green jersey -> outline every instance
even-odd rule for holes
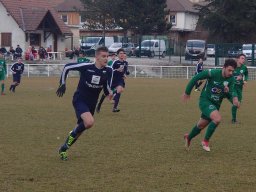
[[[77,63],[90,63],[91,62],[90,59],[84,57],[80,57],[77,59]]]
[[[207,80],[203,89],[200,96],[200,99],[208,100],[217,105],[220,106],[223,99],[224,98],[225,98],[227,93],[224,92],[224,88],[225,86],[229,87],[229,93],[234,97],[236,96],[234,91],[234,84],[235,80],[233,76],[229,77],[226,78],[222,76],[222,69],[210,69],[202,72],[193,77],[188,84],[186,88],[185,93],[189,96],[195,84],[198,80],[202,80],[205,79]]]
[[[113,61],[114,60],[109,60],[111,61],[108,61],[107,65],[110,67],[112,67]]]
[[[242,64],[241,66],[236,68],[233,74],[233,75],[235,78],[235,87],[240,87],[241,89],[244,83],[243,82],[248,80],[248,70],[246,66],[247,65]],[[237,80],[238,77],[243,77],[239,80]]]
[[[2,74],[6,74],[7,72],[6,64],[5,60],[1,59],[0,60],[0,73]]]

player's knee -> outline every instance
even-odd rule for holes
[[[118,87],[117,88],[117,93],[122,93],[124,90],[124,88],[120,86]]]
[[[219,124],[221,121],[221,116],[215,116],[212,120],[215,124]]]
[[[91,128],[94,124],[94,119],[92,119],[94,118],[90,119],[85,122],[84,123],[84,124],[87,129]]]

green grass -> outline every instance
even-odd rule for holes
[[[68,153],[70,159],[66,162],[60,161],[57,151],[71,129],[75,126],[76,120],[71,101],[77,82],[76,78],[68,78],[67,92],[63,98],[56,97],[55,93],[58,82],[58,78],[23,78],[22,83],[17,89],[15,94],[8,93],[0,98],[0,191],[29,192],[81,192],[114,192],[168,192],[203,191],[214,192],[218,191],[237,192],[256,191],[256,146],[255,115],[256,81],[250,82],[244,93],[244,102],[238,113],[238,117],[243,123],[239,125],[231,125],[230,103],[224,101],[221,111],[223,119],[210,143],[212,151],[208,153],[203,151],[200,145],[203,134],[194,139],[189,153],[184,150],[183,135],[188,132],[197,121],[200,115],[198,107],[198,92],[193,92],[190,102],[181,103],[181,96],[186,86],[187,80],[149,79],[128,79],[125,93],[121,96],[120,113],[111,113],[112,105],[108,102],[103,103],[101,114],[95,114],[95,126],[82,135]],[[11,84],[8,78],[7,85]]]

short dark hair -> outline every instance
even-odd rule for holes
[[[115,55],[116,57],[116,53],[110,53],[110,56],[114,56]]]
[[[117,50],[117,54],[121,53],[119,52],[124,52],[125,53],[124,49],[122,48],[121,48]]]
[[[232,66],[235,70],[237,67],[237,62],[233,59],[226,59],[224,64],[224,68],[229,67],[227,66]]]
[[[101,52],[108,52],[108,48],[104,46],[100,47],[97,48],[95,53],[96,55],[100,53]]]
[[[242,53],[237,55],[237,59],[238,59],[242,56],[244,56],[246,59],[246,55]]]

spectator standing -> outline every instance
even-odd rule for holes
[[[52,59],[52,53],[48,53],[51,52],[52,52],[52,48],[51,44],[48,48],[47,46],[47,50],[46,50],[48,54],[49,58],[47,59]]]
[[[42,60],[43,61],[46,57],[47,53],[44,47],[40,46],[39,50],[38,51],[39,56],[40,60]]]
[[[17,45],[16,49],[15,50],[15,56],[14,54],[15,59],[23,57],[22,56],[23,51],[22,48],[20,48],[20,45]]]

